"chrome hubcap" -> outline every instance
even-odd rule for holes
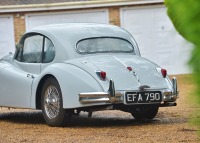
[[[59,92],[58,92],[56,87],[51,85],[50,87],[49,85],[45,91],[44,102],[44,108],[47,115],[50,119],[56,118],[58,116],[60,107],[60,101]]]

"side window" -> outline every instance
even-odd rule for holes
[[[22,62],[35,63],[40,63],[42,60],[42,54],[43,40],[43,36],[39,35],[35,35],[27,37],[24,41],[23,51],[22,58]]]
[[[23,47],[20,43],[18,45],[17,43],[16,50],[16,55],[15,59],[18,61],[21,61],[22,53],[23,49],[22,51]]]
[[[53,43],[47,38],[45,38],[44,49],[43,63],[48,63],[52,61],[53,61],[53,60],[55,56],[55,49]]]

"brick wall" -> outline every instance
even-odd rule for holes
[[[120,26],[120,7],[110,7],[109,10],[109,23],[115,25]]]
[[[25,26],[25,14],[23,13],[15,13],[14,15],[13,13],[14,28],[15,42],[15,43],[19,43],[18,42],[20,38],[24,33],[26,29]]]

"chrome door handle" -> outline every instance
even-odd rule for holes
[[[30,78],[35,78],[35,76],[30,74],[27,74],[27,77]]]

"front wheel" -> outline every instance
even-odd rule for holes
[[[143,107],[136,107],[132,109],[131,113],[133,117],[137,120],[148,119],[152,119],[157,115],[159,107],[157,106],[145,106]]]
[[[41,103],[43,115],[45,120],[49,126],[63,126],[69,123],[71,118],[71,116],[70,112],[63,109],[63,103],[61,90],[58,81],[54,78],[48,78],[45,82],[43,86],[42,93],[42,98]]]

